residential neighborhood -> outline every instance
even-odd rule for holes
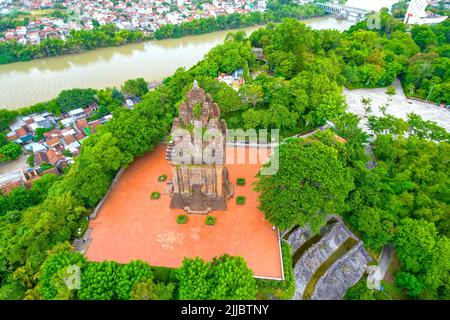
[[[0,42],[14,40],[24,45],[28,44],[37,45],[42,41],[50,37],[65,40],[71,30],[92,30],[97,25],[113,24],[122,30],[139,30],[149,33],[156,31],[160,27],[167,24],[177,25],[183,22],[189,22],[201,18],[215,17],[234,13],[248,13],[254,11],[264,12],[266,8],[266,0],[236,0],[232,1],[216,0],[211,1],[195,0],[175,0],[165,1],[159,0],[135,1],[112,1],[104,0],[100,1],[86,0],[82,1],[68,0],[61,1],[49,0],[20,1],[0,0],[0,14],[6,14],[16,11],[29,11],[58,9],[60,14],[49,15],[35,18],[31,16],[28,25],[6,30],[3,36],[0,32]]]
[[[47,173],[54,173],[59,175],[67,165],[73,164],[73,157],[79,154],[83,140],[95,132],[97,126],[106,122],[112,119],[112,115],[107,115],[95,120],[88,120],[98,108],[98,104],[94,102],[82,108],[72,110],[60,116],[56,116],[48,112],[44,112],[23,116],[19,116],[14,122],[9,125],[9,132],[5,135],[8,141],[17,143],[23,146],[24,151],[28,157],[26,165],[18,169],[6,172],[0,172],[0,190],[6,192],[19,185],[29,186],[32,181]]]

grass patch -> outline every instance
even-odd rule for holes
[[[307,300],[311,298],[311,297],[314,292],[316,284],[326,271],[340,258],[349,251],[357,244],[356,240],[352,238],[348,238],[344,243],[340,245],[338,249],[325,261],[322,263],[312,276],[304,291],[302,300]]]
[[[236,199],[236,203],[239,205],[244,205],[246,201],[246,200],[245,196],[238,196]]]
[[[160,197],[162,195],[158,192],[152,192],[151,195],[151,199],[154,200],[158,200]]]
[[[237,178],[237,185],[241,186],[245,186],[246,182],[245,178]]]
[[[176,222],[177,220],[177,224],[186,224],[188,219],[187,215],[183,214],[182,214],[178,216]]]
[[[159,176],[158,178],[158,182],[165,182],[167,179],[167,175],[164,174],[164,175]]]
[[[207,216],[205,222],[206,225],[215,225],[216,221],[216,218],[212,216]]]

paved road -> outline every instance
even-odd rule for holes
[[[4,175],[9,174],[15,172],[21,168],[27,168],[28,166],[26,161],[28,157],[26,154],[22,154],[19,158],[11,162],[9,162],[0,166],[0,175]]]

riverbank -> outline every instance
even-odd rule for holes
[[[63,90],[75,88],[92,88],[99,89],[121,85],[127,80],[142,77],[150,82],[159,81],[172,74],[180,67],[190,68],[203,58],[205,54],[218,44],[222,43],[228,33],[236,30],[226,30],[200,35],[183,37],[178,39],[156,40],[116,47],[99,49],[79,54],[48,58],[0,66],[0,108],[13,110],[53,99]],[[346,30],[354,23],[346,20],[339,20],[332,16],[323,16],[325,17],[307,19],[301,21],[315,29],[336,29],[342,31]],[[263,26],[255,26],[238,29],[243,30],[249,34]]]

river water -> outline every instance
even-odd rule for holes
[[[16,109],[52,99],[65,89],[78,88],[102,88],[114,86],[118,87],[129,79],[142,77],[149,81],[158,81],[170,75],[179,67],[191,67],[200,60],[212,48],[223,41],[229,30],[200,35],[181,38],[126,45],[121,47],[105,48],[74,55],[69,55],[6,65],[0,65],[0,108]],[[316,29],[336,29],[341,31],[349,28],[354,22],[337,19],[331,16],[302,20],[307,24]],[[378,9],[384,6],[390,6],[396,0],[380,0],[376,1],[362,0],[349,0],[346,5],[371,9]],[[261,27],[243,28],[248,34]]]

